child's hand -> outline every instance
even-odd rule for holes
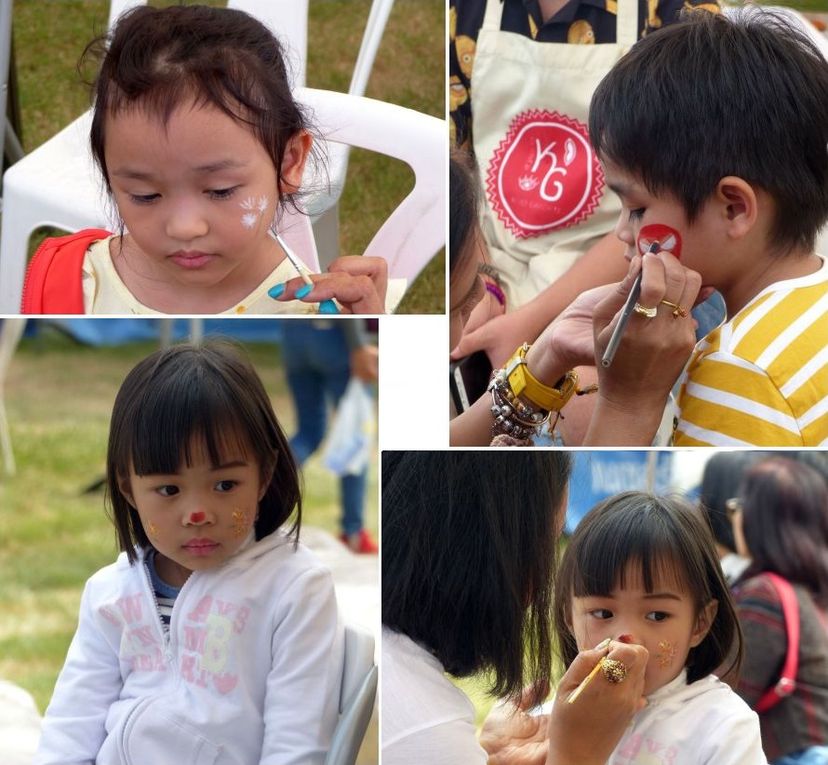
[[[296,277],[271,289],[269,294],[276,299],[283,301],[297,299],[310,303],[335,299],[342,307],[342,313],[357,314],[384,314],[388,277],[386,260],[376,257],[352,256],[341,256],[332,262],[327,273],[310,275],[313,285],[306,285],[301,277]]]

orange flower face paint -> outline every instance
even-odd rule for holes
[[[658,643],[659,650],[657,657],[659,667],[664,668],[668,667],[672,664],[676,654],[676,650],[672,643],[666,639]]]
[[[233,533],[234,537],[239,538],[245,536],[249,527],[249,512],[238,509],[234,509],[232,514],[233,526]]]
[[[147,531],[147,535],[151,538],[158,538],[158,530],[156,526],[150,521],[148,524],[146,531]]]

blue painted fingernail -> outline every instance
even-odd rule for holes
[[[304,285],[296,291],[295,296],[298,300],[306,297],[313,289],[313,285],[306,284]]]
[[[324,314],[338,314],[339,310],[333,300],[325,300],[320,303],[319,309],[319,313]]]
[[[277,299],[284,293],[285,289],[284,283],[280,283],[269,289],[268,294],[272,299]]]

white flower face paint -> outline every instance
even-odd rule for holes
[[[267,196],[261,196],[256,199],[250,196],[240,203],[240,207],[246,211],[241,218],[242,225],[248,229],[253,228],[258,222],[268,207],[269,203]]]

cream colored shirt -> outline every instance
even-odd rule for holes
[[[162,315],[162,313],[143,304],[130,292],[113,265],[109,249],[111,236],[91,244],[85,256],[82,268],[82,282],[84,301],[85,314],[149,314]],[[296,271],[286,257],[260,285],[241,301],[222,313],[222,315],[273,314],[314,314],[318,312],[318,303],[306,303],[298,300],[280,301],[270,298],[267,293],[269,289],[296,276]]]

